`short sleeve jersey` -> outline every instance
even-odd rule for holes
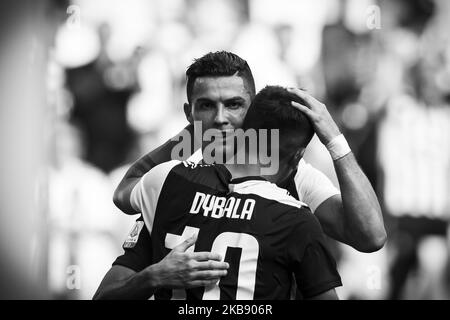
[[[197,242],[191,250],[198,251],[211,251],[219,254],[231,265],[228,274],[212,287],[191,289],[186,291],[161,289],[154,294],[156,299],[184,298],[191,299],[289,299],[290,294],[292,274],[294,274],[298,288],[304,298],[312,297],[342,284],[333,257],[326,248],[324,235],[318,222],[307,206],[290,196],[287,191],[259,177],[250,177],[242,179],[232,180],[231,175],[225,167],[220,165],[197,165],[188,162],[170,161],[154,168],[144,176],[132,192],[131,201],[134,207],[142,212],[145,223],[145,227],[140,233],[138,242],[135,247],[127,249],[128,253],[118,258],[114,264],[123,265],[138,271],[151,264],[159,262],[175,247],[192,235],[197,234]]]

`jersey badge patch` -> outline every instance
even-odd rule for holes
[[[139,235],[144,225],[144,222],[142,221],[137,221],[134,225],[123,245],[123,248],[131,248],[135,247],[139,237]]]

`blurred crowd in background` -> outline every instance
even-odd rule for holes
[[[64,299],[90,299],[113,261],[122,251],[121,246],[136,217],[127,216],[114,207],[112,200],[113,191],[131,163],[170,138],[187,125],[182,108],[185,101],[185,71],[193,60],[211,51],[229,50],[247,60],[253,72],[258,90],[269,84],[303,87],[324,102],[345,135],[362,168],[372,183],[382,204],[388,235],[388,244],[378,253],[363,254],[331,240],[344,286],[337,291],[341,299],[450,299],[449,239],[450,193],[450,2],[445,0],[129,0],[47,1],[55,21],[47,49],[46,78],[46,136],[48,148],[47,167],[40,180],[39,209],[45,222],[38,243],[39,256],[36,260],[49,297]],[[315,137],[305,156],[306,160],[326,174],[338,186],[331,159],[326,150]]]

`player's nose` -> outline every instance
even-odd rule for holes
[[[227,117],[227,113],[223,105],[219,105],[216,111],[214,122],[217,129],[224,129],[229,125],[229,121]]]

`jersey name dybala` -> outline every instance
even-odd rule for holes
[[[313,216],[305,205],[291,197],[286,190],[281,189],[261,178],[255,177],[231,181],[231,175],[225,167],[220,165],[209,166],[195,165],[184,162],[172,161],[158,166],[145,175],[134,189],[132,195],[132,204],[143,213],[144,220],[152,239],[153,264],[159,262],[176,246],[194,234],[198,236],[195,245],[187,250],[197,252],[204,251],[218,253],[230,266],[227,276],[223,277],[215,286],[184,290],[175,290],[161,289],[154,294],[156,299],[289,299],[292,279],[292,273],[296,274],[295,266],[301,265],[306,246],[305,233],[299,232],[308,219]]]
[[[243,199],[232,196],[224,197],[199,192],[196,192],[189,214],[197,214],[201,212],[203,216],[218,219],[225,217],[231,219],[242,219],[251,220],[253,212],[255,207],[256,201],[255,199]]]

